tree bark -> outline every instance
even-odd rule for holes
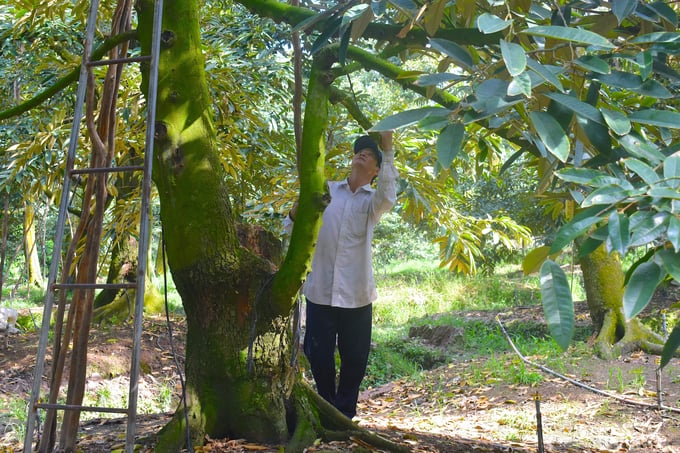
[[[35,211],[33,203],[27,200],[24,204],[24,251],[26,264],[28,284],[40,288],[44,287],[44,281],[42,273],[36,240],[35,227]]]
[[[301,189],[298,217],[286,260],[277,274],[275,254],[261,252],[276,250],[271,237],[261,242],[252,230],[237,228],[227,192],[226,173],[220,163],[201,51],[197,2],[190,0],[171,0],[165,4],[162,53],[160,57],[154,178],[159,194],[168,264],[186,313],[187,329],[185,369],[186,397],[171,420],[159,434],[156,450],[160,452],[177,452],[185,445],[187,422],[192,443],[203,444],[206,435],[215,438],[246,438],[258,442],[280,444],[291,441],[287,451],[301,451],[325,431],[324,425],[338,426],[333,420],[340,415],[334,408],[321,405],[296,379],[300,377],[293,365],[289,316],[295,296],[308,269],[324,205],[324,153],[323,133],[327,125],[328,96],[333,78],[330,69],[333,58],[322,52],[315,60],[311,74],[302,134]],[[149,50],[152,1],[144,0],[137,3],[142,48]],[[143,90],[148,83],[144,74]],[[339,426],[352,425],[350,420]]]
[[[624,276],[620,259],[615,253],[609,254],[603,244],[594,251],[580,259],[587,301],[594,329],[598,333],[595,342],[595,351],[601,358],[610,359],[640,349],[653,354],[660,354],[665,340],[660,336],[642,324],[638,318],[626,321],[623,310]]]
[[[286,419],[285,396],[290,395],[294,378],[285,357],[290,355],[286,313],[274,313],[269,307],[269,291],[275,268],[270,261],[241,246],[225,183],[226,176],[219,159],[201,49],[197,1],[176,0],[165,3],[164,11],[162,52],[160,57],[154,178],[159,194],[168,263],[186,312],[187,326],[186,362],[186,406],[180,407],[159,438],[158,451],[177,451],[184,443],[184,422],[189,419],[192,442],[202,444],[206,434],[212,437],[245,437],[257,441],[284,442],[289,434]],[[145,53],[149,49],[153,1],[142,1],[137,4],[140,23],[140,39]],[[144,91],[148,82],[144,76]]]
[[[4,270],[6,255],[8,231],[9,230],[8,225],[10,210],[9,211],[10,197],[10,193],[5,193],[3,199],[4,199],[3,208],[3,217],[0,238],[0,300],[2,300],[2,291],[4,283]]]

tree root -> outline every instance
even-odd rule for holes
[[[359,426],[318,395],[311,387],[302,381],[298,381],[295,386],[294,395],[297,424],[294,434],[285,449],[285,453],[294,453],[303,452],[318,437],[325,441],[357,440],[364,444],[381,450],[399,453],[406,453],[412,451],[408,448],[395,443]]]
[[[129,290],[121,290],[111,302],[94,309],[93,314],[93,323],[105,323],[116,324],[131,318],[134,311],[134,305],[136,301],[136,291],[133,289]],[[144,309],[145,313],[154,314],[162,313],[164,309],[163,298],[156,288],[151,285],[146,285],[144,297]]]
[[[665,339],[648,328],[637,318],[624,323],[619,322],[623,315],[616,316],[616,313],[610,310],[605,315],[602,327],[595,342],[595,351],[600,358],[611,360],[638,350],[651,354],[659,355],[662,351]]]

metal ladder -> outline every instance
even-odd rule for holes
[[[73,122],[67,156],[66,166],[54,241],[54,250],[49,274],[32,389],[29,405],[23,453],[31,453],[38,414],[38,409],[88,411],[127,414],[126,440],[125,453],[133,453],[135,440],[141,339],[149,236],[149,217],[155,117],[157,97],[158,67],[160,48],[163,0],[154,0],[154,10],[151,55],[111,60],[89,61],[92,53],[100,0],[92,0],[87,22],[84,54],[80,71]],[[40,394],[52,311],[56,290],[107,289],[136,288],[136,295],[133,325],[133,348],[130,369],[130,382],[127,408],[113,408],[40,403]],[[142,190],[138,248],[137,282],[118,284],[79,283],[57,284],[57,277],[64,238],[72,175],[119,172],[142,171]],[[74,169],[74,165],[85,99],[89,66],[119,64],[148,61],[150,66],[149,85],[148,90],[144,165],[138,166]]]

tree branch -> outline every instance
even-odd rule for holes
[[[0,121],[2,121],[22,114],[38,106],[74,82],[78,80],[80,70],[79,66],[70,71],[70,72],[42,91],[35,96],[12,108],[0,112]],[[130,30],[130,31],[108,38],[96,49],[92,52],[91,59],[94,60],[101,59],[107,52],[121,43],[135,38],[137,34],[136,30]]]
[[[320,13],[309,9],[294,6],[274,0],[236,0],[257,16],[270,18],[278,23],[285,22],[293,27]],[[363,33],[362,37],[382,41],[398,41],[405,44],[412,44],[422,46],[428,43],[429,39],[425,30],[418,28],[413,28],[402,38],[396,38],[401,31],[403,26],[372,22]],[[497,44],[502,37],[502,33],[485,34],[475,28],[459,28],[455,29],[439,29],[433,37],[453,41],[461,45],[469,45],[480,46]],[[322,31],[331,17],[312,24],[309,28],[318,31]]]
[[[330,68],[335,59],[334,53],[323,50],[315,55],[310,73],[303,128],[301,155],[299,165],[300,187],[299,204],[287,254],[274,280],[272,288],[272,299],[276,309],[281,313],[288,313],[295,302],[295,297],[311,265],[311,260],[321,224],[321,216],[326,204],[326,189],[324,172],[325,154],[324,133],[328,124],[328,107],[330,86],[334,79]]]

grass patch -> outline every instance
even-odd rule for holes
[[[519,266],[508,264],[497,267],[495,275],[460,276],[438,267],[437,262],[411,261],[387,267],[377,280],[380,297],[374,306],[373,350],[370,357],[367,376],[363,384],[365,388],[378,386],[400,378],[418,379],[420,372],[463,358],[472,361],[471,379],[480,383],[495,381],[525,385],[535,385],[543,379],[541,373],[531,369],[515,354],[494,318],[496,313],[516,307],[541,306],[538,277],[524,277]],[[572,360],[564,355],[550,335],[545,323],[530,320],[506,322],[504,326],[515,344],[524,356],[537,361],[559,372],[565,369],[565,360]],[[426,326],[450,326],[464,333],[459,341],[447,348],[435,348],[420,338],[409,338],[410,327]],[[589,328],[577,328],[575,340],[586,338],[591,333]]]

